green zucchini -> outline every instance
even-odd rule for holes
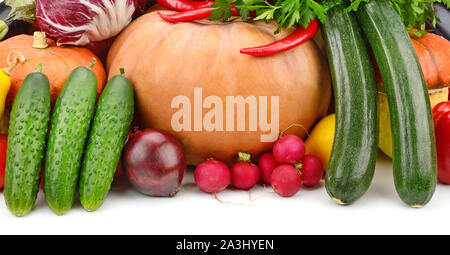
[[[123,74],[114,77],[109,81],[101,95],[97,104],[86,149],[81,170],[79,188],[81,204],[88,211],[94,211],[98,209],[106,198],[109,190],[130,128],[133,117],[134,105],[134,98],[133,87],[131,83]]]
[[[97,89],[97,81],[96,76],[89,68],[83,67],[79,67],[72,71],[70,75],[65,82],[56,102],[53,112],[46,156],[46,161],[44,173],[44,188],[45,198],[49,207],[57,214],[61,215],[67,212],[73,205],[82,157],[95,105]]]
[[[399,16],[394,7],[384,0],[372,0],[367,3],[362,3],[357,12],[359,22],[372,47],[377,62],[381,72],[388,100],[393,141],[393,167],[395,187],[401,199],[411,207],[421,207],[429,201],[434,193],[437,179],[436,148],[429,99],[426,86],[420,65],[416,54],[409,36]]]
[[[39,188],[42,164],[50,114],[50,87],[48,78],[42,72],[35,72],[28,75],[22,83],[14,100],[10,117],[8,136],[7,159],[5,174],[5,178],[4,195],[6,204],[11,213],[17,216],[24,216],[31,210],[35,202]]]
[[[373,177],[378,149],[377,98],[376,84],[373,66],[370,61],[368,48],[365,43],[363,34],[360,28],[354,13],[344,11],[345,7],[341,2],[328,11],[326,20],[322,29],[326,47],[335,96],[336,118],[335,136],[325,180],[327,191],[334,201],[340,204],[349,204],[361,197],[368,190]],[[329,3],[337,1],[326,1]]]

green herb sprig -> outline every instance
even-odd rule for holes
[[[233,2],[236,8],[240,11],[241,16],[244,21],[247,21],[250,11],[255,11],[256,17],[252,20],[263,20],[267,22],[270,20],[275,20],[279,25],[276,34],[280,31],[282,27],[289,28],[295,25],[302,25],[303,27],[307,27],[310,21],[317,18],[322,22],[324,22],[326,17],[326,8],[321,4],[313,0],[276,0],[272,3],[266,0],[216,0],[216,2],[211,6],[217,8],[211,12],[210,20],[216,20],[220,19],[224,21],[228,20],[231,16],[230,6]]]
[[[425,21],[430,20],[435,27],[437,20],[434,14],[433,7],[433,3],[441,3],[445,4],[450,9],[450,0],[389,0],[390,2],[395,8],[399,14],[405,26],[411,33],[421,36],[425,34]],[[356,11],[362,2],[369,2],[369,0],[353,0],[351,4],[347,9],[347,11]]]
[[[267,22],[274,19],[279,25],[275,33],[278,33],[283,28],[289,28],[295,25],[300,25],[306,28],[311,20],[317,18],[323,23],[326,18],[326,12],[334,6],[338,4],[342,4],[349,1],[339,0],[329,1],[325,3],[312,0],[277,0],[270,2],[267,0],[217,0],[212,6],[214,8],[209,19],[226,21],[230,19],[231,15],[231,10],[230,5],[234,4],[237,10],[239,10],[243,20],[247,21],[251,11],[256,12],[256,17],[252,20],[263,20]],[[432,3],[443,3],[450,8],[450,0],[385,0],[390,2],[396,9],[404,23],[406,28],[417,35],[422,35],[424,31],[425,20],[430,20],[435,26],[437,19],[433,12]],[[369,0],[351,0],[346,11],[356,11],[361,3],[371,1]]]

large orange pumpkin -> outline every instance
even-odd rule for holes
[[[8,68],[16,59],[17,63],[12,69],[10,74],[11,82],[11,87],[6,100],[6,107],[11,107],[14,98],[24,78],[30,73],[36,71],[38,63],[41,63],[43,67],[42,72],[47,75],[50,82],[50,90],[52,102],[55,102],[61,88],[72,70],[79,66],[87,66],[92,62],[94,58],[98,60],[92,69],[96,75],[98,80],[97,92],[101,93],[103,87],[106,81],[106,74],[103,66],[96,56],[90,50],[79,47],[57,46],[52,39],[47,39],[48,47],[44,49],[33,48],[34,36],[21,34],[0,42],[0,68]]]
[[[256,131],[249,131],[249,106],[245,108],[246,131],[207,131],[201,121],[212,108],[205,108],[200,115],[200,127],[203,131],[194,131],[195,114],[194,107],[194,88],[202,89],[202,98],[213,96],[223,102],[222,109],[225,116],[226,96],[253,96],[258,100],[259,96],[266,96],[269,103],[273,102],[270,96],[279,96],[279,128],[276,134],[291,126],[288,131],[303,137],[316,121],[327,113],[331,95],[331,84],[326,59],[312,40],[286,52],[267,57],[256,57],[240,54],[239,49],[246,47],[267,44],[288,35],[293,30],[282,30],[280,34],[274,35],[277,25],[273,23],[267,24],[261,21],[248,23],[237,20],[223,24],[209,24],[190,22],[173,24],[163,21],[154,10],[136,19],[120,34],[111,47],[107,61],[107,67],[109,78],[117,74],[120,68],[124,66],[126,75],[134,84],[136,96],[137,113],[144,127],[151,127],[166,130],[181,140],[185,147],[188,163],[194,165],[208,158],[215,158],[229,163],[234,160],[238,152],[249,152],[254,156],[271,149],[273,142],[261,142],[261,135],[269,132],[263,132],[259,123]],[[172,105],[173,101],[178,95],[187,98],[191,101],[191,130],[175,131],[171,123],[173,117],[180,109]],[[236,109],[232,126],[238,122]],[[224,116],[221,127],[226,130],[226,121]],[[270,105],[267,113],[270,117]],[[258,107],[262,109],[260,102]]]

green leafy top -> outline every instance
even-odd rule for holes
[[[211,6],[217,8],[211,12],[210,20],[216,20],[221,19],[225,21],[231,17],[230,4],[234,3],[236,7],[240,12],[241,16],[244,21],[247,21],[250,11],[255,11],[256,17],[252,20],[266,20],[264,21],[274,20],[279,23],[279,27],[276,32],[280,31],[282,27],[288,28],[297,25],[307,26],[312,19],[318,18],[321,22],[325,21],[327,9],[321,4],[313,0],[276,0],[272,1],[264,0],[216,0],[216,2]]]
[[[444,3],[449,9],[450,5],[450,0],[389,0],[390,2],[395,8],[399,14],[405,26],[410,32],[420,36],[424,34],[425,24],[425,20],[430,20],[435,27],[437,19],[434,14],[432,4],[435,3]],[[347,10],[352,10],[356,11],[361,2],[369,2],[369,0],[353,0],[351,4]]]
[[[9,14],[6,19],[7,21],[14,20],[22,20],[24,21],[31,22],[35,20],[35,7],[34,0],[6,0],[5,4],[11,7],[11,10]]]
[[[255,11],[256,17],[252,20],[265,20],[263,21],[275,20],[279,25],[275,33],[279,32],[282,27],[289,28],[295,25],[299,25],[306,27],[312,19],[318,18],[323,23],[326,18],[326,12],[335,5],[344,3],[348,1],[342,0],[337,0],[322,2],[320,3],[314,0],[276,0],[272,1],[264,0],[218,0],[211,6],[215,7],[210,17],[211,20],[228,20],[231,16],[230,4],[234,3],[236,8],[239,10],[243,20],[247,22],[250,11]],[[437,20],[433,12],[432,3],[443,3],[450,7],[450,0],[387,0],[395,7],[403,21],[407,29],[419,35],[423,33],[425,20],[430,20],[435,24]],[[371,0],[349,0],[350,4],[346,11],[356,11],[359,6],[362,2],[368,2]]]

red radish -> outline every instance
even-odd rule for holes
[[[152,196],[174,196],[179,190],[186,168],[186,163],[184,151],[180,142],[173,136],[166,132],[155,129],[145,129],[138,132],[130,138],[125,147],[123,158],[123,165],[125,172],[131,184],[140,192]]]
[[[323,175],[324,171],[321,161],[316,157],[312,155],[305,155],[301,163],[301,168],[300,170],[302,175],[301,176],[303,183],[304,186],[308,187],[312,187],[318,184],[320,181]]]
[[[205,192],[210,193],[219,192],[223,190],[229,185],[231,177],[230,171],[227,165],[221,161],[215,160],[207,160],[197,166],[194,172],[194,178],[195,182],[200,189]]]
[[[276,161],[272,153],[268,152],[261,155],[258,161],[258,166],[260,170],[261,180],[265,183],[270,184],[272,172],[278,166],[279,166],[278,162]]]
[[[296,194],[301,187],[302,183],[302,179],[300,174],[298,170],[291,165],[284,164],[286,165],[281,165],[274,169],[271,178],[271,184],[274,191],[281,196],[286,197],[292,196],[292,195]]]
[[[234,164],[231,168],[231,182],[233,186],[239,189],[243,189],[245,190],[249,189],[255,185],[259,181],[260,175],[260,171],[258,167],[250,161],[250,154],[244,153],[239,152],[239,161]]]
[[[294,164],[300,162],[303,157],[305,153],[305,147],[304,143],[301,138],[295,135],[287,135],[278,139],[273,148],[273,155],[279,164]]]

